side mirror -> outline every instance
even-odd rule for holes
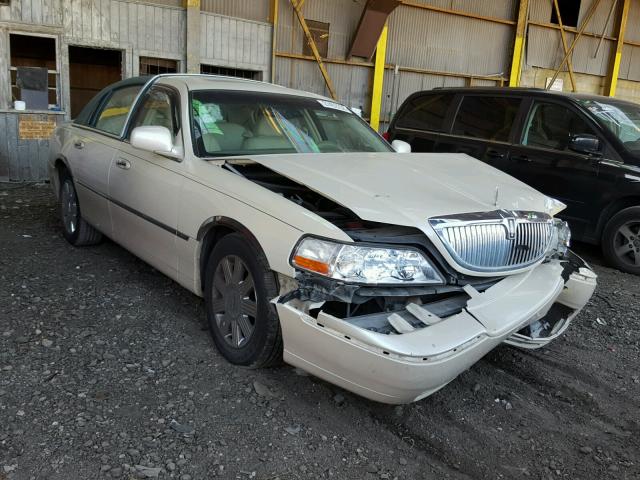
[[[163,155],[168,155],[175,156],[173,152],[173,136],[168,128],[161,126],[141,126],[133,129],[130,139],[130,143],[133,147]]]
[[[398,153],[411,153],[411,145],[408,143],[404,141],[400,140],[393,140],[391,144],[392,148]]]
[[[600,141],[596,136],[588,134],[578,134],[576,135],[572,135],[569,141],[568,148],[572,151],[583,154],[599,154],[600,148]]]

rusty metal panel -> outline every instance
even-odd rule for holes
[[[389,15],[399,4],[399,0],[368,0],[366,5],[362,12],[356,32],[348,56],[356,56],[363,57],[370,59],[375,51],[378,40]]]
[[[201,11],[256,21],[265,22],[269,21],[270,9],[270,0],[202,0],[201,5]]]

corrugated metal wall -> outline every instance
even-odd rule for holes
[[[330,34],[328,48],[328,58],[344,60],[346,56],[361,13],[366,0],[307,0],[304,5],[304,15],[306,19],[329,23]],[[372,68],[328,63],[326,66],[340,100],[350,106],[367,109],[370,102],[370,85],[372,73]],[[310,61],[285,58],[277,58],[276,63],[276,73],[275,82],[287,86],[325,95],[329,94],[317,64]],[[294,13],[289,0],[280,0],[276,51],[302,55],[304,35],[297,18]]]
[[[272,28],[271,24],[245,20],[207,13],[203,13],[201,19],[201,63],[229,67],[263,71],[263,79],[270,79],[270,71],[272,40]]]
[[[207,12],[263,22],[268,22],[270,13],[270,0],[202,0],[201,5],[201,11]]]
[[[526,59],[526,66],[545,68],[557,68],[564,56],[561,40],[560,31],[536,25],[529,25]],[[574,72],[595,75],[606,75],[610,62],[610,53],[612,49],[612,42],[605,38],[597,54],[596,53],[599,38],[583,35],[577,43],[572,56],[572,64]],[[600,36],[605,32],[605,36],[615,36],[615,15],[613,15],[609,25],[605,28],[606,20],[609,12],[613,5],[614,0],[601,0],[594,15],[585,31]],[[552,11],[552,2],[544,0],[535,0],[530,3],[530,20],[535,22],[550,23]],[[583,0],[581,3],[578,23],[580,27],[595,0]],[[566,37],[569,46],[574,41],[575,34],[567,32]]]

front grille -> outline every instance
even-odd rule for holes
[[[500,211],[476,213],[430,219],[430,223],[455,261],[465,269],[480,272],[496,272],[515,270],[534,264],[543,258],[548,249],[553,236],[553,219],[545,214],[534,212],[510,211],[500,210]]]

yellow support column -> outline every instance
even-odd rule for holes
[[[614,98],[616,91],[619,72],[622,52],[624,44],[624,39],[631,0],[624,0],[623,3],[622,10],[619,22],[615,54],[612,61],[605,94]]]
[[[279,15],[279,0],[272,0],[271,10],[272,34],[272,45],[271,68],[271,83],[275,83],[276,67],[276,58],[277,38],[277,34]]]
[[[386,54],[387,35],[388,31],[388,25],[385,24],[377,44],[376,49],[374,69],[374,73],[371,108],[370,123],[371,127],[377,131],[379,127],[383,90],[383,84]]]
[[[525,43],[525,35],[528,16],[528,0],[520,0],[516,28],[510,77],[509,82],[509,86],[514,87],[518,86],[520,82]]]

